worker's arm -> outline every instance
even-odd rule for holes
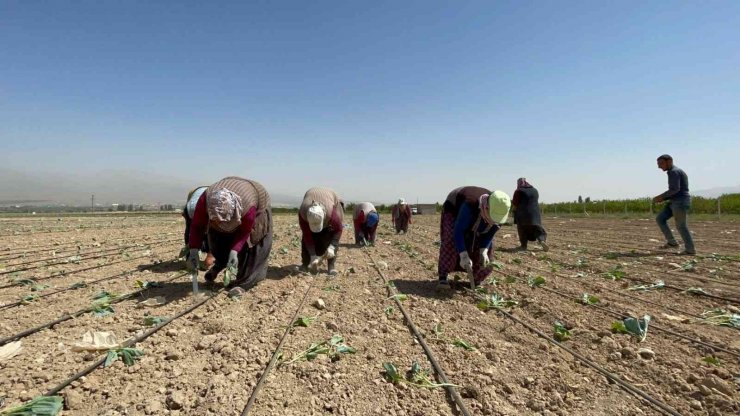
[[[480,245],[479,248],[482,249],[488,249],[493,243],[494,237],[496,233],[501,227],[497,224],[493,224],[487,232],[483,233],[479,236]],[[487,226],[483,220],[481,223],[481,228],[485,229]]]
[[[406,208],[408,220],[408,223],[411,224],[412,222],[413,214],[412,216],[412,211],[409,205],[407,205]]]
[[[465,232],[469,230],[474,219],[470,208],[468,204],[463,204],[459,211],[455,222],[453,236],[454,234],[455,247],[457,252],[460,253],[464,251],[467,251],[464,238]]]
[[[257,213],[256,212],[256,207],[251,207],[242,217],[240,226],[237,228],[236,232],[232,241],[232,251],[240,252],[243,247],[247,242],[253,229]]]
[[[309,225],[307,221],[305,220],[299,215],[299,224],[302,231],[302,240],[306,247],[311,257],[316,256],[315,244],[313,240],[312,232]]]
[[[669,189],[655,198],[655,202],[660,202],[664,200],[669,199],[680,191],[680,173],[676,170],[670,169],[672,170],[667,171]]]
[[[340,242],[343,230],[342,217],[338,212],[343,208],[340,204],[336,204],[332,211],[329,224],[333,231],[333,236],[331,244],[336,248],[338,247]]]
[[[359,239],[362,229],[362,225],[365,219],[364,212],[360,211],[356,218],[354,218],[353,222],[355,233],[356,239],[360,240]]]

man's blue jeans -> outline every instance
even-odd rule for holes
[[[684,242],[686,252],[694,252],[695,249],[692,237],[687,225],[688,214],[691,204],[691,200],[687,198],[668,201],[665,207],[656,217],[656,221],[665,237],[668,244],[677,246],[678,244],[668,224],[668,220],[672,217],[675,217],[676,226]]]

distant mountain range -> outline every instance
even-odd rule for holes
[[[151,205],[172,204],[176,206],[183,205],[189,191],[202,184],[198,183],[190,183],[186,180],[135,171],[124,171],[112,170],[99,172],[93,175],[55,174],[31,174],[0,168],[0,205],[56,205],[89,206],[91,202],[91,195],[95,195],[95,206],[107,206],[118,203],[141,205]],[[273,206],[298,206],[303,196],[295,196],[271,193]]]

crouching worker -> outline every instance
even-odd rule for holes
[[[441,242],[438,265],[438,290],[446,291],[451,288],[447,278],[449,273],[457,271],[464,271],[472,274],[475,284],[479,284],[492,272],[489,267],[493,253],[493,239],[501,224],[506,222],[510,206],[510,200],[507,194],[501,191],[492,192],[484,188],[472,186],[466,186],[454,190],[448,195],[443,207],[440,226],[440,238]]]
[[[355,243],[360,246],[374,245],[376,238],[376,233],[379,222],[379,216],[373,204],[366,202],[356,204],[353,215],[353,219],[355,234]]]
[[[215,258],[214,264],[205,274],[206,282],[213,282],[219,273],[227,267],[236,271],[234,280],[228,283],[230,296],[240,296],[247,289],[265,278],[267,273],[269,255],[272,247],[273,231],[270,196],[262,185],[254,181],[237,177],[228,177],[208,187],[198,199],[191,226],[189,240],[190,253],[188,261],[191,270],[198,266],[198,249],[201,245],[204,233],[208,230],[209,249]]]
[[[328,260],[328,273],[334,276],[337,272],[335,268],[336,256],[343,229],[343,203],[335,192],[329,188],[315,187],[308,190],[304,196],[299,212],[299,224],[302,231],[302,267],[312,272],[317,272],[322,260]]]

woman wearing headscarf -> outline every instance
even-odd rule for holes
[[[188,193],[187,201],[185,207],[183,208],[182,215],[184,217],[185,223],[184,242],[185,246],[184,248],[185,252],[181,253],[181,257],[185,256],[189,254],[189,243],[190,229],[196,206],[198,200],[208,187],[206,186],[201,186],[194,189]],[[209,267],[213,264],[214,260],[213,256],[209,252],[208,243],[206,234],[204,234],[202,244],[199,250],[204,253],[208,253],[205,262],[205,266]]]
[[[357,245],[364,246],[374,244],[376,239],[376,233],[379,222],[379,216],[373,204],[369,202],[365,202],[356,204],[353,215],[353,219],[355,234],[355,241]]]
[[[337,273],[335,268],[336,256],[343,229],[344,206],[338,195],[331,189],[320,187],[315,187],[308,190],[305,195],[299,210],[299,224],[302,231],[302,266],[315,273],[323,260],[328,260],[328,273],[332,275]]]
[[[527,250],[528,241],[538,241],[544,251],[548,251],[549,247],[546,242],[547,234],[541,223],[541,214],[538,201],[539,195],[537,189],[527,182],[526,178],[519,178],[517,181],[517,188],[513,195],[512,204],[514,215],[514,221],[517,225],[517,229],[522,250]]]
[[[265,278],[267,273],[269,255],[271,250],[273,233],[270,196],[262,185],[254,181],[237,177],[227,177],[208,187],[199,198],[196,205],[189,238],[190,255],[188,262],[191,269],[197,266],[198,251],[206,230],[210,249],[215,258],[215,262],[205,276],[206,282],[213,282],[220,271],[228,267],[237,271],[235,279],[229,285],[231,295],[241,295],[247,289]]]
[[[447,279],[449,272],[466,271],[472,274],[476,285],[481,283],[492,271],[489,267],[493,253],[493,239],[501,224],[506,222],[510,206],[510,200],[507,194],[502,191],[496,191],[492,192],[482,187],[468,186],[455,189],[448,195],[443,206],[440,227],[440,249],[438,267],[438,289],[448,290],[450,285]]]
[[[407,233],[409,224],[411,224],[412,220],[412,213],[410,207],[408,206],[403,198],[399,198],[398,202],[392,209],[392,223],[395,229],[397,234],[401,232]]]

